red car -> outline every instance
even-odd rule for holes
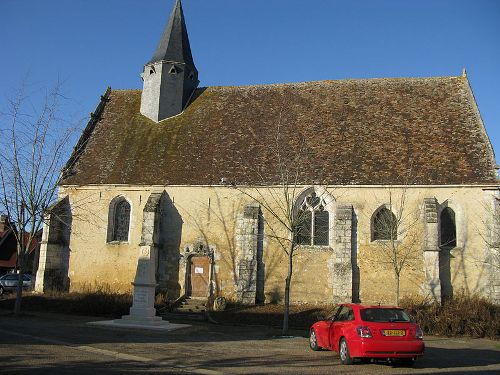
[[[312,350],[319,350],[323,348],[339,352],[342,364],[352,364],[354,359],[363,359],[376,358],[392,360],[397,359],[412,366],[416,359],[424,354],[425,346],[423,340],[423,333],[420,328],[402,308],[388,306],[376,306],[352,304],[337,305],[329,318],[315,323],[311,326],[309,342]]]

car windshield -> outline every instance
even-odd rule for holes
[[[385,308],[369,308],[360,310],[361,320],[369,322],[410,322],[411,320],[407,313],[401,309]]]

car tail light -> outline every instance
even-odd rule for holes
[[[417,327],[415,335],[416,339],[418,339],[422,340],[423,338],[423,332],[421,328],[419,327]]]
[[[358,335],[362,338],[371,338],[372,336],[371,332],[369,328],[370,327],[364,326],[359,326],[356,328]]]

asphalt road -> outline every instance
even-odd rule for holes
[[[215,374],[406,374],[500,374],[500,342],[482,339],[426,337],[427,354],[412,369],[384,362],[346,366],[341,365],[337,354],[328,351],[312,352],[308,347],[306,332],[293,332],[293,338],[278,338],[279,330],[262,327],[228,326],[199,323],[171,332],[160,332],[97,327],[86,325],[91,318],[39,313],[16,318],[0,311],[0,372],[8,374],[139,374],[162,373]]]

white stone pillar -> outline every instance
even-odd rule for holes
[[[239,257],[238,268],[238,278],[237,293],[238,301],[248,305],[255,304],[257,293],[257,282],[258,266],[257,257],[259,229],[258,223],[259,219],[260,207],[258,204],[251,204],[244,207],[244,213],[238,216],[236,228],[235,239],[236,249]]]
[[[49,291],[65,291],[69,289],[68,273],[69,261],[69,248],[72,220],[71,210],[68,196],[59,200],[44,213],[44,225],[42,235],[42,240],[40,245],[39,262],[35,282],[35,291],[42,293]]]
[[[438,203],[436,198],[424,198],[424,220],[425,224],[423,256],[424,260],[424,267],[425,281],[422,288],[425,297],[429,297],[437,301],[441,302],[441,286],[439,274],[439,242]]]
[[[161,317],[156,316],[156,309],[154,308],[156,284],[155,276],[156,268],[156,262],[157,250],[155,246],[147,245],[141,245],[139,248],[139,254],[136,275],[132,284],[134,288],[133,293],[133,303],[129,315],[123,316],[121,320],[128,323],[133,322],[144,324],[154,324],[162,321]]]
[[[333,267],[333,300],[337,303],[352,302],[352,229],[353,207],[351,204],[337,205],[335,216],[335,251]]]
[[[44,214],[44,222],[42,234],[42,240],[40,245],[39,258],[39,263],[35,281],[35,291],[40,293],[44,292],[45,283],[44,281],[47,264],[47,254],[48,236],[50,228],[48,224],[50,219],[50,214]]]
[[[161,193],[152,193],[149,198],[143,211],[143,218],[141,242],[139,245],[139,252],[136,275],[132,283],[133,287],[133,304],[130,309],[130,313],[115,321],[116,323],[146,325],[162,324],[163,322],[161,317],[156,316],[156,309],[154,308],[156,284],[156,272],[158,248],[157,247],[159,235],[158,230],[159,229]]]

